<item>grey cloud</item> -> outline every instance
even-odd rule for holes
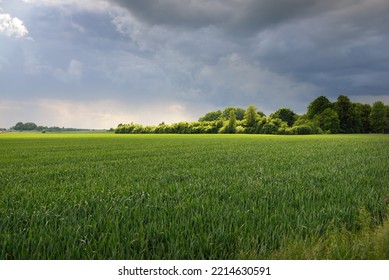
[[[325,94],[339,94],[340,90],[357,94],[366,94],[366,89],[381,95],[389,88],[386,82],[380,82],[380,77],[388,73],[389,56],[385,46],[389,45],[387,27],[389,23],[389,3],[384,0],[347,0],[333,1],[315,0],[241,1],[237,0],[223,1],[178,1],[173,0],[159,1],[134,1],[114,0],[125,8],[141,22],[148,24],[138,23],[145,28],[136,38],[143,43],[150,42],[160,34],[169,35],[154,42],[154,46],[158,46],[160,51],[165,48],[207,65],[217,63],[218,59],[232,53],[238,53],[243,57],[261,64],[262,68],[295,80],[299,83],[311,84],[321,88]],[[206,36],[202,36],[203,30],[208,30]],[[168,30],[165,34],[157,32]],[[181,27],[190,28],[182,31]]]
[[[295,18],[307,17],[311,17],[337,9],[342,9],[360,1],[350,0],[331,1],[315,0],[279,0],[275,1],[261,0],[166,0],[162,1],[146,0],[141,1],[121,0],[110,0],[126,8],[139,19],[151,25],[166,25],[180,27],[180,26],[197,28],[212,25],[218,26],[224,28],[245,32],[244,29],[258,31],[273,25],[279,24]]]
[[[238,105],[244,107],[250,104],[257,104],[261,110],[270,113],[280,107],[292,107],[300,112],[304,111],[306,105],[301,103],[310,94],[317,94],[318,90],[315,86],[308,83],[296,82],[289,78],[267,70],[255,62],[248,61],[239,54],[235,53],[221,58],[215,65],[204,66],[198,74],[198,82],[202,84],[202,88],[207,88],[209,93],[206,97],[206,102],[217,102],[221,107],[226,105],[226,99],[229,105]]]
[[[389,43],[387,27],[389,23],[388,13],[389,3],[382,1],[355,1],[354,5],[350,5],[347,9],[340,9],[314,17],[301,18],[293,22],[259,32],[257,36],[250,40],[253,59],[258,59],[271,70],[283,75],[287,75],[299,81],[308,81],[323,89],[323,93],[334,97],[341,92],[354,95],[383,95],[389,93],[389,84],[381,77],[389,75],[389,55],[386,50]]]
[[[232,13],[231,9],[233,8],[234,1],[208,1],[204,0],[192,1],[193,0],[177,1],[173,0],[157,1],[149,0],[139,1],[111,0],[126,8],[139,19],[149,24],[164,25],[190,26],[199,27],[220,22]]]

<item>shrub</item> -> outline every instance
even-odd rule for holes
[[[237,126],[236,129],[236,133],[240,133],[241,134],[245,133],[245,128],[244,128],[241,126]]]
[[[292,134],[299,135],[304,135],[313,134],[313,130],[311,126],[304,124],[303,125],[293,126],[291,130]]]

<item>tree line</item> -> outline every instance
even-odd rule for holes
[[[310,103],[305,114],[300,115],[287,108],[281,108],[268,116],[261,112],[253,105],[249,105],[246,109],[231,107],[207,113],[203,116],[199,118],[197,122],[181,122],[170,124],[161,123],[157,126],[145,126],[138,124],[119,124],[114,131],[121,134],[167,133],[188,134],[211,134],[222,133],[269,134],[292,135],[317,134],[328,133],[334,134],[339,133],[389,133],[389,106],[380,101],[373,102],[373,105],[353,102],[346,95],[340,95],[335,102],[331,102],[327,97],[323,96],[318,97]]]
[[[19,122],[14,125],[16,126],[11,127],[10,130],[19,131],[40,131],[44,133],[45,132],[63,132],[70,131],[68,132],[75,131],[89,131],[92,129],[85,129],[69,128],[53,126],[50,127],[46,126],[39,126],[33,122],[29,122],[23,123],[24,122]]]

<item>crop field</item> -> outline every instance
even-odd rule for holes
[[[9,134],[0,135],[0,259],[251,259],[284,258],[376,258],[374,254],[359,255],[342,246],[354,246],[363,232],[374,233],[378,229],[381,238],[370,250],[381,251],[377,258],[388,256],[388,230],[382,230],[388,221],[389,179],[389,135],[334,135],[302,136],[226,135],[124,135],[102,134]],[[327,255],[315,254],[323,250],[332,253]],[[304,254],[304,245],[312,254]]]

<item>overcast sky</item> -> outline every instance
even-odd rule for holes
[[[246,108],[251,103],[268,115],[281,107],[287,107],[298,113],[305,113],[308,104],[317,96],[324,95],[334,102],[339,94],[348,95],[353,102],[371,103],[379,99],[389,105],[389,1],[383,0],[157,0],[0,0],[0,127],[8,128],[18,122],[34,122],[39,125],[87,128],[110,128],[122,123],[158,124],[162,122],[193,121],[208,112],[230,106]]]

